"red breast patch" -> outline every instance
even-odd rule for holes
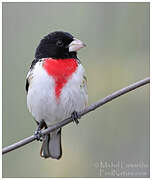
[[[61,91],[63,87],[67,82],[68,80],[75,71],[76,71],[78,64],[75,59],[59,59],[45,58],[44,61],[43,66],[45,70],[46,70],[49,75],[53,76],[53,77],[55,81],[55,90],[56,98],[59,99]]]

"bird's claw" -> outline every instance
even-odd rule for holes
[[[43,137],[42,139],[42,135],[41,131],[37,130],[36,132],[35,130],[34,136],[35,136],[37,141],[42,141]]]
[[[76,122],[74,123],[79,124],[78,118],[79,120],[81,117],[78,112],[74,111],[71,115],[71,116],[73,120],[73,122]]]

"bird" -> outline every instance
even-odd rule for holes
[[[35,56],[32,62],[28,73],[26,79],[27,104],[28,110],[32,115],[38,126],[35,134],[38,140],[40,140],[40,132],[43,128],[45,129],[71,116],[76,123],[78,123],[78,112],[84,109],[88,102],[87,83],[87,79],[85,74],[85,70],[77,56],[77,51],[86,46],[81,40],[75,38],[74,36],[67,32],[61,31],[54,31],[43,37],[37,47],[35,52]],[[61,128],[59,128],[42,137],[42,146],[40,152],[40,157],[47,158],[60,159],[62,155],[61,134]]]

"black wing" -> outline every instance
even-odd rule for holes
[[[32,71],[35,65],[39,60],[40,62],[40,59],[34,59],[32,62],[32,63],[30,67],[30,71],[29,71],[26,79],[26,83],[25,87],[27,94],[28,92],[30,82],[30,80],[32,77]]]
[[[27,93],[28,93],[29,83],[27,78],[26,80],[26,84],[25,88]]]

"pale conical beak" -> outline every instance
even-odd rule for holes
[[[76,51],[77,51],[82,48],[86,46],[83,42],[78,39],[74,38],[74,39],[69,45],[69,52]]]

